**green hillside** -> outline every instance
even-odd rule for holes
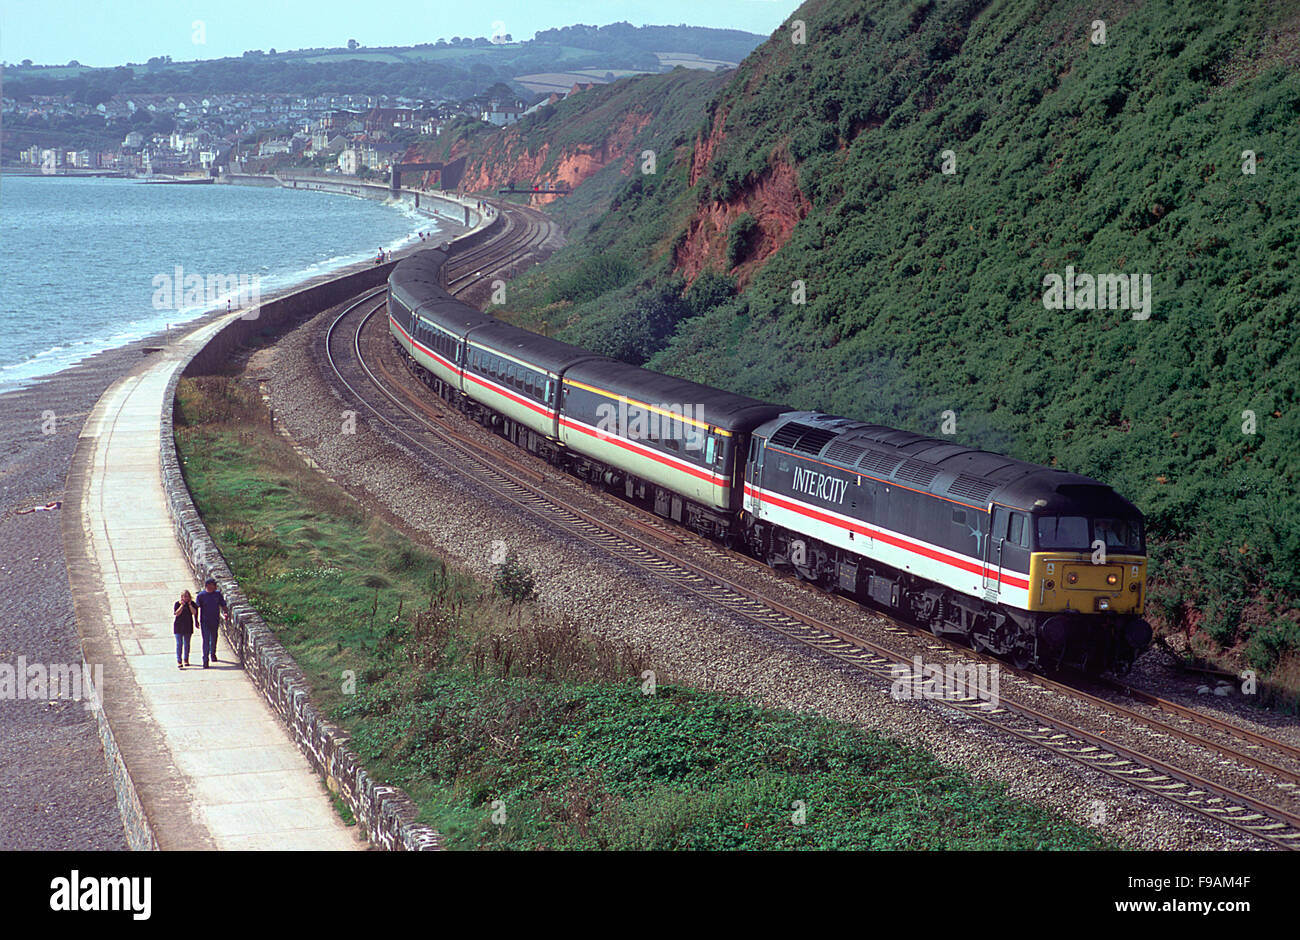
[[[1294,4],[949,2],[812,0],[792,15],[808,28],[802,46],[783,28],[746,60],[716,97],[701,100],[693,141],[664,140],[656,174],[626,179],[607,207],[574,227],[580,241],[516,287],[512,315],[633,361],[757,396],[938,434],[943,411],[956,412],[956,440],[1111,481],[1147,513],[1153,542],[1153,621],[1166,630],[1196,627],[1227,648],[1244,643],[1245,662],[1268,670],[1299,639],[1300,517],[1296,253],[1300,246],[1300,12]],[[1150,275],[1150,319],[1126,309],[1045,309],[1045,276],[1079,273]],[[694,268],[689,231],[711,212],[731,220],[724,253],[708,266],[745,282],[741,295],[716,274],[702,277],[683,299],[679,272]],[[765,228],[764,186],[792,165],[808,210],[782,241]],[[795,280],[806,284],[807,303],[791,303]],[[1095,19],[1105,23],[1105,43],[1094,43]],[[952,151],[956,173],[943,173],[944,151]]]
[[[5,66],[6,96],[22,100],[35,95],[65,95],[94,106],[117,94],[284,93],[443,96],[454,99],[475,95],[495,82],[509,82],[521,74],[582,69],[657,72],[661,66],[654,52],[679,50],[733,62],[743,59],[764,37],[738,30],[685,26],[634,26],[623,21],[600,27],[579,25],[541,31],[530,39],[495,43],[486,38],[455,37],[400,47],[319,48],[284,51],[249,50],[239,57],[173,62],[170,57],[157,56],[142,64],[95,68],[72,62],[63,66],[15,64]]]

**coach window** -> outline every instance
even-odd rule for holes
[[[553,380],[548,379],[546,383],[545,400],[548,403],[553,403],[553,399],[554,389]]]
[[[704,464],[711,465],[714,461],[715,455],[716,441],[714,436],[710,434],[706,440]]]

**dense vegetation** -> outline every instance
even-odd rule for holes
[[[957,440],[1110,481],[1147,513],[1153,549],[1152,618],[1166,631],[1192,630],[1194,643],[1238,649],[1249,664],[1276,669],[1300,637],[1300,443],[1297,252],[1300,247],[1300,17],[1289,4],[1171,2],[1119,9],[1085,3],[812,0],[792,15],[807,24],[805,46],[783,29],[744,62],[721,93],[701,101],[691,134],[714,148],[697,182],[687,185],[696,145],[661,150],[657,175],[634,177],[573,227],[578,243],[515,288],[511,315],[601,348],[613,348],[624,323],[680,269],[688,225],[712,208],[750,211],[729,233],[717,274],[749,276],[743,293],[674,321],[647,364],[756,396],[937,434],[944,410],[957,412]],[[1044,274],[1065,275],[1067,265],[1079,272],[1151,275],[1153,303],[1148,321],[1122,309],[1044,309]],[[755,256],[754,224],[765,225],[759,187],[779,162],[793,164],[810,210],[775,254]],[[558,277],[592,276],[592,251],[635,267],[640,277],[554,303],[547,294]],[[794,281],[806,284],[807,303],[791,303]],[[1093,43],[1098,18],[1105,22],[1105,43]],[[950,150],[956,173],[942,172]]]
[[[182,381],[178,394],[177,441],[187,480],[205,520],[244,590],[310,678],[315,700],[339,721],[375,778],[404,787],[420,807],[421,820],[435,826],[452,848],[762,849],[767,848],[1014,849],[1110,847],[1096,835],[902,744],[839,723],[749,705],[743,701],[670,683],[646,684],[642,653],[582,635],[571,623],[549,620],[527,603],[534,578],[519,557],[509,556],[495,578],[497,596],[368,514],[342,490],[324,482],[271,427],[256,390],[225,377]]]

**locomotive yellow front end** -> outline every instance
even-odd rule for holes
[[[1035,515],[1035,544],[1030,556],[1028,608],[1037,626],[1037,653],[1041,663],[1072,666],[1089,670],[1124,669],[1151,644],[1152,631],[1144,616],[1147,559],[1140,516],[1134,513],[1121,516],[1096,513]]]
[[[1030,611],[1093,613],[1107,613],[1141,616],[1144,612],[1145,594],[1146,556],[1128,554],[1107,556],[1104,561],[1095,561],[1089,553],[1059,552],[1036,552],[1031,555],[1029,607]]]

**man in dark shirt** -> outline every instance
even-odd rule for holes
[[[215,579],[210,578],[206,581],[204,590],[200,592],[195,599],[199,612],[200,627],[202,636],[203,668],[209,668],[209,661],[218,662],[216,653],[219,624],[223,615],[229,622],[229,610],[223,595],[217,588]]]

